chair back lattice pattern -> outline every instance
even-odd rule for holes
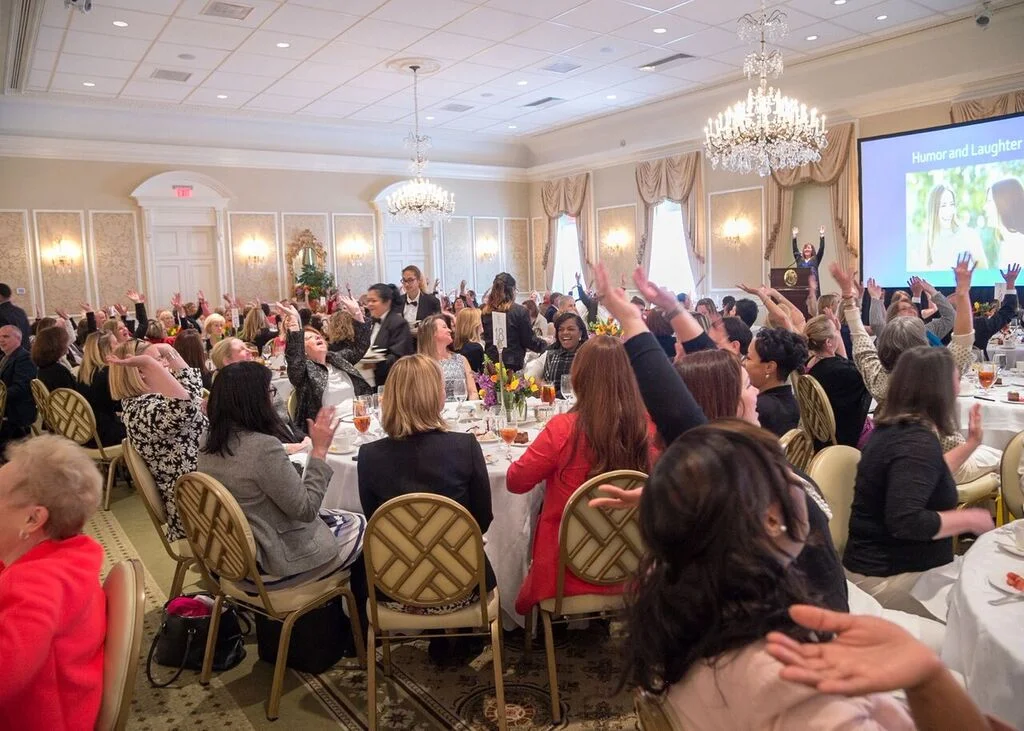
[[[821,490],[832,512],[832,517],[829,522],[830,531],[837,553],[842,556],[848,539],[849,525],[858,465],[862,454],[853,447],[839,445],[825,448],[816,455],[806,469],[808,474]]]
[[[7,389],[6,384],[0,382],[0,419],[2,419],[5,414],[7,398]]]
[[[1001,481],[1001,507],[1002,517],[1004,521],[1009,519],[1007,512],[1015,518],[1024,518],[1024,489],[1019,471],[1024,451],[1024,432],[1020,432],[1010,440],[1003,452],[1000,469]]]
[[[236,500],[220,482],[203,473],[191,472],[180,477],[175,484],[175,501],[193,554],[207,571],[229,581],[238,582],[248,578],[262,588],[262,583],[257,571],[255,557],[256,547],[248,522]]]
[[[589,500],[603,495],[598,489],[601,485],[610,484],[625,490],[641,489],[647,480],[647,474],[632,470],[618,470],[597,475],[579,486],[570,498],[563,512],[559,533],[559,560],[556,592],[556,604],[560,604],[563,593],[566,567],[576,576],[589,583],[600,585],[617,585],[635,575],[643,550],[635,507],[613,510],[589,507]]]
[[[48,405],[48,401],[50,393],[46,385],[37,378],[33,378],[30,384],[31,390],[36,407],[45,425],[49,425]]]
[[[790,464],[802,470],[807,469],[814,455],[814,447],[812,439],[803,428],[797,427],[786,432],[780,439],[780,443]]]
[[[803,375],[796,378],[796,395],[801,417],[801,424],[814,441],[832,445],[837,444],[835,415],[824,389],[813,376]]]
[[[486,597],[484,549],[480,528],[468,510],[451,499],[429,493],[415,493],[391,499],[375,511],[367,526],[363,548],[371,591],[379,590],[400,603],[420,607],[436,607],[455,603],[471,596],[474,590],[479,590],[481,598]]]
[[[96,423],[94,414],[87,400],[79,393],[73,390],[65,388],[59,388],[51,392],[47,400],[49,425],[52,430],[81,445],[96,437]]]
[[[122,450],[133,483],[152,514],[156,517],[159,525],[164,526],[167,522],[167,516],[164,502],[150,470],[142,457],[132,445],[128,438],[122,440]]]

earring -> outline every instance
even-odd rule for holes
[[[19,533],[19,540],[25,540],[29,537],[29,533],[24,530],[20,530]]]
[[[785,533],[787,530],[787,526],[783,524],[780,524],[779,528],[781,532]]]

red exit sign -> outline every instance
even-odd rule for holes
[[[193,187],[189,185],[176,185],[172,186],[174,191],[177,198],[188,198],[192,197],[193,191]]]

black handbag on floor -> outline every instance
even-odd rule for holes
[[[146,669],[148,679],[154,687],[166,687],[175,681],[185,669],[200,671],[202,667],[211,618],[210,614],[203,616],[188,616],[168,611],[168,607],[175,601],[182,598],[196,598],[197,593],[172,599],[164,605],[162,622],[149,650]],[[251,621],[232,607],[225,604],[222,609],[212,666],[214,670],[219,672],[235,667],[245,658],[244,637],[251,632]],[[152,668],[154,661],[160,665],[176,668],[175,673],[166,682],[158,682],[154,679]]]

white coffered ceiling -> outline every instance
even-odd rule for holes
[[[425,56],[440,62],[440,71],[420,81],[420,98],[426,127],[511,138],[531,134],[695,90],[739,76],[745,49],[735,37],[738,17],[758,7],[758,0],[335,0],[227,0],[250,9],[241,21],[205,15],[211,0],[94,0],[90,13],[64,9],[64,0],[46,0],[25,93],[130,105],[168,105],[232,115],[287,117],[298,120],[410,125],[412,105],[411,78],[388,68],[390,60]],[[791,33],[781,43],[788,63],[971,15],[980,4],[973,0],[788,0],[776,5],[787,14]],[[678,52],[695,56],[655,71],[639,67]],[[183,81],[153,79],[157,71],[183,72]],[[545,96],[563,100],[537,109],[525,106]],[[573,68],[563,74],[544,69],[560,62]],[[465,111],[444,110],[454,103]]]

